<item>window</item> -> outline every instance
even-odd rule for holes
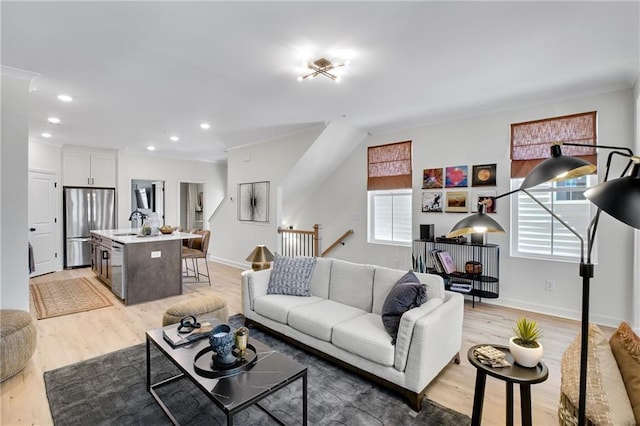
[[[516,190],[521,184],[525,176],[537,165],[550,156],[550,146],[554,143],[579,143],[585,147],[562,146],[563,155],[577,156],[597,165],[597,158],[595,148],[596,138],[596,111],[565,116],[550,118],[511,125],[511,187]],[[575,261],[580,259],[581,251],[580,240],[560,222],[556,220],[525,193],[519,192],[511,196],[511,252],[512,256],[556,260]],[[597,177],[592,175],[560,182],[546,183],[528,190],[533,196],[567,223],[583,238],[586,244],[587,228],[594,212],[590,203],[584,198],[584,191],[597,182]]]
[[[580,260],[581,248],[580,242],[577,237],[556,220],[526,194],[520,192],[512,195],[511,242],[511,252],[513,256],[520,257],[536,258],[571,261]],[[527,190],[536,198],[576,230],[586,242],[587,238],[587,228],[592,216],[592,206],[583,195],[585,190],[597,182],[596,176],[592,175],[561,182],[548,183]],[[524,179],[512,179],[512,189],[518,188]]]
[[[411,153],[412,149],[411,140],[392,144],[369,147],[367,159],[368,173],[367,187],[368,191],[368,242],[410,246],[412,237],[412,170]]]
[[[369,225],[368,236],[368,242],[373,243],[393,244],[402,245],[410,245],[412,238],[412,190],[385,190],[381,191],[368,191],[368,221]]]

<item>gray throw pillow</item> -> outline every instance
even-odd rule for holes
[[[317,259],[313,257],[285,257],[276,254],[271,273],[267,291],[267,294],[277,294],[299,296],[310,296],[310,290],[311,276]]]
[[[383,324],[386,330],[392,338],[392,342],[395,346],[399,326],[402,315],[407,311],[424,303],[427,299],[426,286],[422,284],[412,271],[408,271],[405,275],[398,280],[391,289],[384,302],[381,315]]]

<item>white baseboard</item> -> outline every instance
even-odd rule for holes
[[[524,301],[520,300],[501,298],[496,299],[483,299],[482,303],[490,304],[522,310],[560,317],[562,318],[574,320],[579,322],[581,319],[581,312],[575,310],[552,308],[543,305],[528,303]],[[622,318],[610,317],[611,316],[595,315],[590,312],[589,321],[591,323],[610,327],[617,328],[622,321],[629,321]]]
[[[248,263],[240,263],[226,259],[221,258],[212,256],[208,256],[208,260],[234,267],[244,270],[251,269],[251,265]]]

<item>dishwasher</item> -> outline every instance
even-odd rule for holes
[[[126,285],[125,274],[123,266],[124,250],[124,245],[114,241],[112,242],[111,265],[111,286],[112,292],[116,294],[120,298],[124,300],[126,293]]]

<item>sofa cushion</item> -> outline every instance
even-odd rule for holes
[[[385,366],[393,366],[395,353],[394,346],[390,344],[389,336],[383,326],[380,315],[368,313],[346,321],[336,324],[333,328],[331,342],[336,346],[361,357]]]
[[[634,412],[636,423],[640,425],[640,339],[626,322],[622,322],[619,326],[615,333],[611,337],[609,341],[612,351],[622,376],[623,381]]]
[[[331,276],[332,258],[323,258],[321,257],[316,259],[316,263],[311,278],[310,290],[312,295],[328,299],[329,297],[329,288]]]
[[[594,324],[589,324],[588,347],[587,395],[586,406],[586,416],[592,423],[600,425],[635,425],[635,419],[623,381],[608,341],[600,329]],[[574,407],[579,405],[579,377],[581,340],[579,334],[564,353],[561,360],[561,391]],[[570,410],[561,406],[559,412],[560,420],[567,424],[573,423],[571,419],[567,419]]]
[[[391,289],[388,294],[383,305],[381,318],[384,326],[389,335],[392,339],[390,343],[395,344],[400,320],[403,314],[412,308],[420,306],[426,299],[426,286],[421,283],[412,271],[409,271],[401,277]]]
[[[335,325],[342,322],[362,315],[366,313],[365,311],[357,308],[329,300],[323,300],[316,303],[294,307],[289,312],[288,319],[288,323],[292,328],[316,338],[329,342],[331,341],[332,329]]]
[[[406,273],[405,271],[383,267],[377,267],[375,271],[374,280],[372,313],[381,314],[384,302],[390,290],[401,277]],[[444,281],[440,276],[433,274],[415,273],[421,283],[425,284],[427,289],[427,299],[431,300],[435,298],[441,299],[444,303],[445,297],[445,292]]]
[[[367,312],[371,312],[372,304],[373,282],[375,267],[371,265],[356,264],[340,260],[334,259],[332,263],[331,274],[331,280],[328,299],[344,304],[363,310]]]
[[[302,297],[286,295],[264,295],[256,298],[254,302],[254,311],[261,315],[284,324],[288,324],[288,313],[293,307],[311,304],[324,300],[324,299],[315,296],[307,297]]]
[[[311,277],[316,261],[315,257],[286,257],[276,254],[275,260],[270,277],[267,294],[278,294],[298,296],[310,296],[310,291]]]

